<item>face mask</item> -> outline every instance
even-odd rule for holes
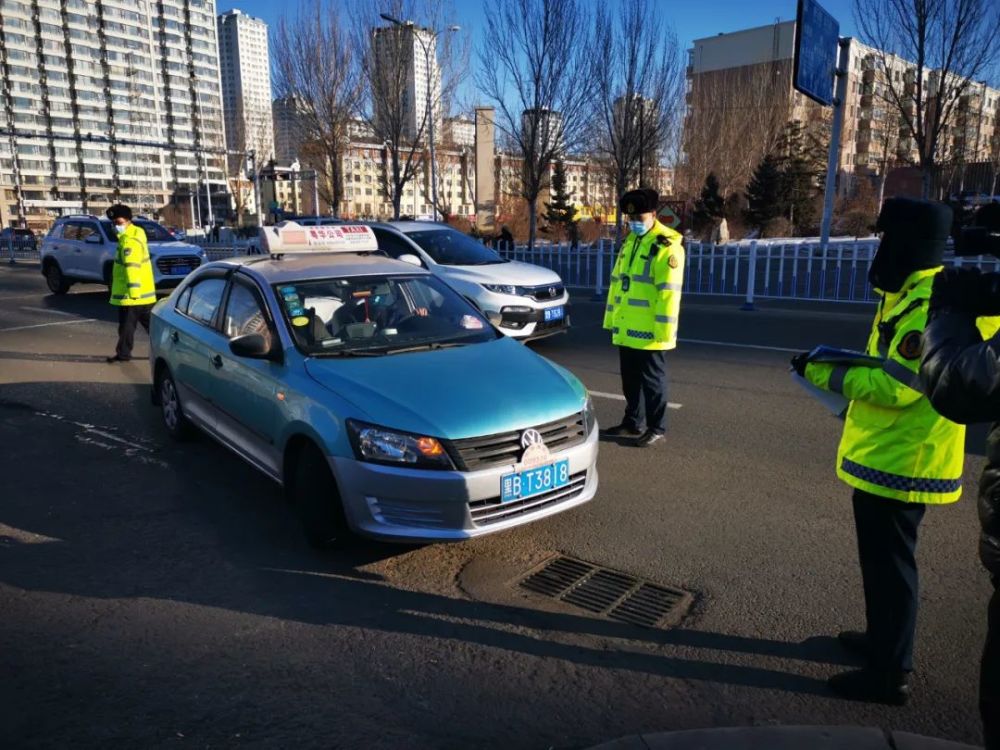
[[[648,229],[644,221],[628,221],[630,231],[634,233],[639,236],[644,235],[648,230]]]
[[[115,230],[118,234],[122,234],[125,232],[126,226],[124,225],[115,225]]]

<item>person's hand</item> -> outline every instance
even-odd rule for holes
[[[809,352],[803,352],[792,357],[790,361],[791,367],[800,377],[805,377],[805,372],[808,362]]]
[[[414,310],[414,314],[419,317],[426,317],[430,314],[426,307],[419,307]]]
[[[996,274],[982,274],[978,268],[948,268],[935,275],[928,309],[935,312],[948,308],[960,310],[976,316],[1000,314],[1000,277]]]

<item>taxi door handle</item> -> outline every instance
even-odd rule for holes
[[[213,365],[217,370],[223,366],[223,361],[220,355],[215,355],[211,360]]]
[[[175,344],[179,342],[179,335],[177,331],[172,331],[170,334],[170,340]]]

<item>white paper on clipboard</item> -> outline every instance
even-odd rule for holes
[[[844,418],[850,402],[843,396],[839,394],[824,390],[814,385],[792,370],[791,375],[794,381],[800,385],[807,393],[818,401],[834,415],[839,418]]]

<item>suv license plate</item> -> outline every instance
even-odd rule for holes
[[[554,463],[523,471],[505,475],[501,477],[501,502],[505,503],[525,499],[566,486],[569,482],[569,463],[568,458]]]
[[[172,271],[172,275],[184,275],[188,274],[191,270],[189,266],[175,266]]]
[[[562,305],[557,307],[549,308],[544,310],[544,321],[546,322],[562,320],[564,316],[564,309]]]

